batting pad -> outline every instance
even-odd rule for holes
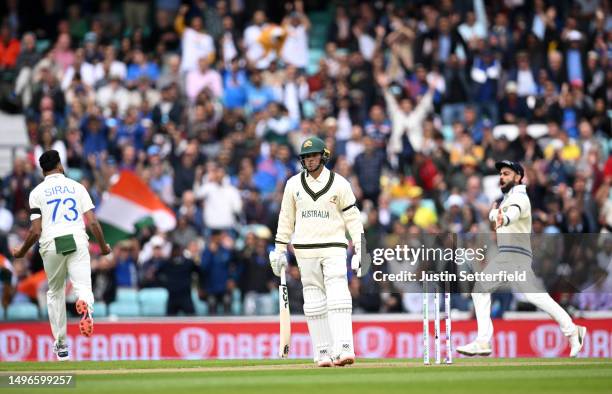
[[[335,356],[349,354],[354,356],[352,325],[352,321],[351,317],[352,309],[352,301],[348,287],[346,276],[330,278],[326,279],[326,286],[328,297],[328,308],[329,319],[333,341],[333,351]]]
[[[304,313],[306,317],[308,327],[311,338],[313,350],[313,358],[316,363],[320,357],[332,357],[332,335],[330,329],[328,318],[327,303],[326,295],[319,287],[313,286],[306,286],[303,288],[304,300]]]

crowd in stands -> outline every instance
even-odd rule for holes
[[[166,287],[171,295],[167,314],[194,314],[194,298],[206,303],[210,313],[267,313],[277,284],[268,262],[285,181],[301,170],[297,155],[302,140],[315,134],[323,138],[332,153],[328,167],[350,180],[363,216],[368,245],[393,245],[437,233],[489,233],[488,211],[500,194],[494,162],[504,159],[522,162],[532,206],[534,232],[550,234],[594,234],[612,232],[612,19],[609,1],[482,0],[394,1],[339,1],[130,0],[122,1],[54,0],[7,0],[0,8],[0,107],[24,114],[30,146],[17,153],[11,171],[2,179],[0,201],[0,243],[3,305],[26,302],[44,303],[45,279],[41,258],[36,248],[23,259],[13,260],[8,250],[22,242],[29,226],[28,194],[43,177],[36,160],[48,148],[59,151],[67,175],[84,184],[98,207],[121,170],[135,171],[177,216],[177,229],[164,235],[151,226],[140,226],[133,237],[116,243],[111,258],[100,256],[94,244],[91,248],[95,300],[111,304],[120,288]],[[587,310],[608,310],[612,307],[611,244],[606,237],[594,264],[580,263],[562,252],[557,256],[558,282],[551,283],[553,295],[566,306]],[[355,312],[417,311],[421,302],[392,289],[380,295],[349,273]],[[292,258],[289,281],[292,312],[302,311],[299,272]],[[579,295],[563,285],[563,277],[580,277],[578,285],[593,284],[588,294]],[[499,297],[496,308],[521,309],[520,297]],[[457,302],[457,308],[470,309],[467,293]],[[232,307],[238,293],[239,309]]]

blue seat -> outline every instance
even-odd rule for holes
[[[139,291],[138,295],[142,316],[166,316],[167,304],[169,296],[168,291],[164,288],[146,288]]]
[[[35,304],[31,303],[20,303],[9,305],[6,311],[6,320],[39,320],[39,312],[38,308]]]
[[[198,293],[196,289],[192,289],[192,300],[193,302],[196,315],[203,316],[204,316],[208,315],[209,311],[208,310],[208,304],[199,299]]]
[[[115,302],[128,302],[137,303],[138,301],[138,291],[137,289],[129,288],[118,288],[116,294]]]
[[[113,315],[121,317],[129,317],[140,316],[140,308],[138,302],[119,302],[115,301],[110,304],[108,309],[109,315]]]
[[[108,307],[106,303],[102,302],[95,302],[94,305],[94,314],[93,312],[94,317],[106,317],[108,314]]]
[[[242,295],[240,289],[237,288],[233,290],[232,295],[231,311],[232,315],[241,315],[242,313]]]

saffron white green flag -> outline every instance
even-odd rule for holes
[[[102,226],[107,241],[112,245],[121,240],[126,239],[135,234],[139,225],[146,222],[153,222],[159,231],[166,232],[173,230],[176,226],[176,218],[174,212],[164,204],[154,192],[137,175],[130,171],[122,171],[117,182],[111,186],[97,209],[96,214]]]

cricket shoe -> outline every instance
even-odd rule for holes
[[[576,357],[582,348],[584,343],[584,339],[587,332],[587,328],[583,326],[576,326],[576,329],[573,334],[569,337],[571,348],[570,353],[570,357]]]
[[[318,367],[332,367],[334,364],[332,358],[329,353],[329,350],[325,348],[319,350],[319,355],[318,355],[316,363]]]
[[[58,361],[68,361],[69,359],[69,353],[67,345],[63,342],[54,341],[53,351],[56,355]]]
[[[341,354],[334,359],[334,365],[342,367],[346,365],[350,365],[354,364],[355,360],[355,358],[354,354],[344,353]]]
[[[479,342],[475,341],[468,344],[461,346],[457,347],[457,352],[464,355],[469,356],[489,356],[492,352],[490,344],[487,342]]]
[[[79,299],[76,304],[76,309],[78,314],[82,315],[79,325],[80,333],[86,337],[90,337],[93,333],[93,319],[87,303],[83,300]]]
[[[341,366],[350,365],[355,362],[355,355],[351,345],[348,343],[344,343],[342,346],[342,350],[340,354],[334,358],[334,366]]]

